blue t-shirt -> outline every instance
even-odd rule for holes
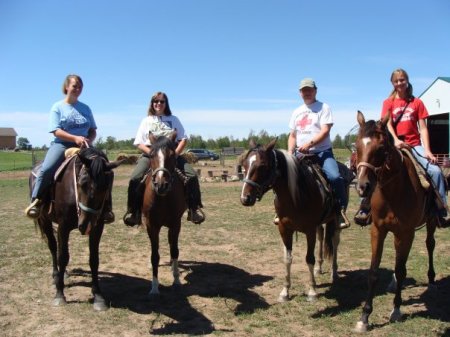
[[[91,110],[88,105],[78,101],[74,104],[69,104],[62,100],[55,103],[52,107],[50,113],[49,132],[52,133],[59,129],[63,130],[73,135],[87,137],[89,129],[96,129],[97,127]],[[64,141],[56,137],[55,137],[54,141],[59,143]]]

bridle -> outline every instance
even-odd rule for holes
[[[153,190],[155,191],[157,190],[156,181],[156,176],[158,173],[159,172],[163,172],[163,174],[167,174],[168,176],[168,180],[167,178],[168,184],[168,189],[166,190],[170,191],[172,188],[174,177],[171,172],[167,169],[163,167],[160,167],[152,171],[151,178],[151,182]]]
[[[270,172],[270,175],[267,180],[260,184],[257,183],[252,180],[245,178],[244,177],[243,182],[248,184],[256,189],[256,193],[255,195],[257,200],[260,201],[262,197],[268,190],[272,188],[274,184],[277,177],[278,165],[278,161],[276,157],[276,153],[275,150],[272,150],[273,157],[272,160],[272,168]],[[259,149],[255,148],[250,151],[253,152],[258,153]],[[247,159],[250,154],[250,152],[247,157]]]

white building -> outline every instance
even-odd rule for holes
[[[432,152],[437,156],[439,164],[449,166],[450,164],[449,160],[450,144],[449,124],[450,102],[450,77],[438,77],[419,97],[424,103],[430,115],[428,119],[428,126],[430,137],[430,144]]]

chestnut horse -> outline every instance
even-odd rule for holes
[[[254,146],[244,156],[242,162],[245,172],[245,177],[240,198],[241,202],[244,206],[251,206],[255,204],[256,200],[260,200],[268,190],[273,189],[276,196],[274,203],[276,212],[279,219],[278,227],[284,246],[284,261],[286,269],[285,284],[279,296],[279,302],[288,301],[291,282],[291,271],[293,238],[294,232],[299,231],[306,235],[307,245],[306,262],[309,269],[309,289],[307,293],[308,299],[312,300],[317,297],[315,276],[314,272],[315,258],[314,254],[317,234],[322,237],[322,224],[326,223],[325,236],[325,256],[332,260],[332,271],[331,275],[332,281],[337,277],[337,248],[339,243],[340,231],[336,221],[336,208],[333,200],[328,197],[316,180],[310,166],[305,160],[299,160],[286,152],[275,149],[276,138],[264,146]]]
[[[356,142],[357,154],[357,190],[360,196],[367,197],[372,193],[371,202],[372,217],[371,236],[372,256],[368,279],[368,295],[362,310],[362,315],[355,328],[359,332],[367,332],[369,316],[373,310],[373,300],[378,271],[382,256],[384,242],[388,232],[392,232],[394,236],[394,245],[396,254],[395,265],[395,276],[393,284],[395,288],[394,307],[390,315],[390,321],[398,321],[401,317],[400,305],[402,304],[401,293],[403,283],[407,273],[406,264],[415,234],[415,230],[425,223],[427,232],[426,244],[429,262],[428,275],[429,286],[435,283],[435,273],[433,263],[433,253],[435,245],[434,235],[437,224],[437,219],[434,211],[433,191],[426,191],[421,185],[413,163],[408,156],[404,156],[394,145],[394,141],[387,128],[388,116],[377,122],[371,120],[366,122],[363,114],[358,110],[357,118],[360,128]]]
[[[83,148],[67,163],[59,174],[48,194],[52,201],[44,201],[39,218],[34,221],[39,228],[43,237],[46,237],[49,249],[51,253],[53,265],[53,280],[56,287],[56,293],[53,303],[54,307],[67,304],[64,292],[64,277],[69,259],[69,235],[72,230],[78,228],[82,235],[89,235],[89,261],[92,279],[91,291],[94,298],[94,309],[100,311],[108,309],[100,289],[98,279],[99,255],[99,245],[104,226],[104,222],[101,216],[105,202],[111,192],[113,181],[113,168],[117,167],[121,162],[110,163],[103,152],[94,148]],[[36,167],[30,176],[30,193],[35,180],[35,173],[40,167]],[[56,224],[56,239],[52,222]]]
[[[178,263],[179,252],[178,243],[179,235],[181,227],[181,219],[187,208],[184,185],[184,176],[176,167],[176,155],[175,151],[176,145],[175,141],[177,132],[173,132],[169,137],[161,136],[157,138],[152,135],[150,137],[152,146],[150,155],[150,170],[145,181],[145,187],[142,208],[142,222],[146,227],[151,245],[152,283],[152,287],[149,295],[159,295],[158,267],[160,259],[159,250],[159,234],[162,227],[164,226],[168,227],[168,240],[170,248],[171,268],[174,279],[173,286],[180,286]]]

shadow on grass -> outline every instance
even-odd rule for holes
[[[311,316],[314,318],[319,318],[323,316],[333,316],[359,308],[361,308],[367,297],[368,289],[368,270],[356,270],[352,271],[341,271],[339,280],[333,284],[322,284],[321,287],[329,287],[322,296],[329,299],[334,299],[337,303],[335,306],[326,308],[317,312]],[[436,281],[435,287],[428,288],[418,296],[406,298],[402,292],[403,303],[402,306],[423,304],[426,309],[409,315],[403,315],[402,319],[420,317],[450,322],[450,290],[450,276]],[[375,294],[374,298],[378,296],[388,294],[387,287],[391,281],[393,272],[389,269],[380,268],[378,272],[378,282],[375,288]],[[417,284],[415,279],[407,277],[404,282],[403,289],[408,287],[427,286],[427,284]],[[394,299],[394,294],[392,293],[391,304]],[[373,310],[378,310],[375,306]],[[372,326],[376,328],[381,326]]]
[[[186,334],[193,335],[199,335],[211,333],[216,330],[211,321],[189,303],[189,297],[196,296],[207,298],[221,298],[225,300],[230,299],[233,304],[229,309],[235,315],[252,313],[259,309],[266,309],[270,305],[251,288],[263,285],[274,277],[257,274],[250,274],[246,271],[226,264],[190,261],[179,261],[180,270],[186,282],[180,287],[176,288],[168,286],[160,285],[160,297],[149,299],[147,295],[151,287],[150,280],[117,273],[99,272],[99,279],[100,285],[105,298],[110,302],[110,306],[116,308],[124,308],[140,314],[155,314],[168,317],[170,322],[165,324],[161,327],[153,327],[156,322],[151,322],[150,333],[154,335]],[[90,277],[90,270],[73,269],[69,274]],[[90,287],[90,281],[68,283],[68,286],[83,286]],[[219,331],[233,332],[231,330],[223,330]]]

